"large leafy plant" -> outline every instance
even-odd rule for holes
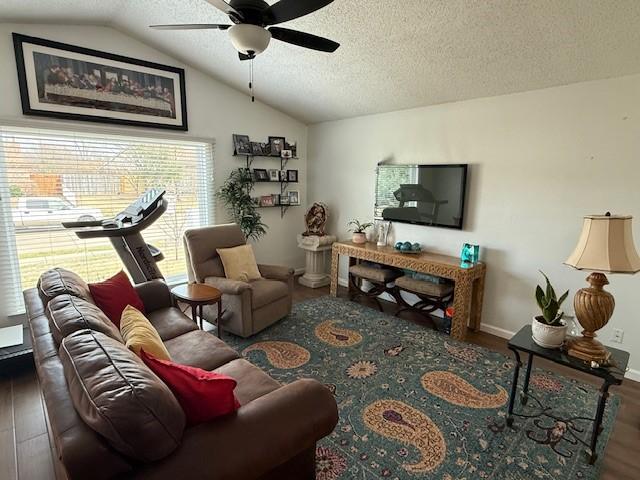
[[[241,168],[233,171],[217,193],[217,197],[223,201],[226,207],[227,212],[231,217],[235,223],[239,225],[246,237],[257,240],[266,233],[267,225],[261,221],[261,216],[251,196],[254,186],[254,179],[250,169]]]
[[[560,307],[567,297],[569,293],[568,289],[560,298],[557,298],[556,293],[547,276],[544,272],[540,271],[546,282],[546,286],[544,290],[539,284],[537,287],[535,293],[536,301],[542,312],[542,317],[536,317],[540,320],[550,326],[559,326],[563,325],[562,319],[564,315],[564,312],[560,310]]]

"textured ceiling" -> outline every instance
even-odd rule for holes
[[[310,51],[273,40],[267,51],[255,60],[255,93],[262,101],[308,123],[481,97],[498,95],[640,72],[640,0],[336,0],[331,5],[308,16],[282,25],[330,38],[343,44],[334,55]],[[158,23],[226,22],[226,16],[203,0],[0,0],[0,20],[11,21],[102,24],[112,26],[241,90],[247,89],[248,63],[240,63],[225,31],[151,31],[147,25]]]

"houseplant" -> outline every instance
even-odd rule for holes
[[[370,222],[362,223],[355,219],[348,223],[348,227],[349,226],[353,227],[348,230],[353,233],[352,239],[353,243],[361,244],[367,242],[366,234],[366,230],[374,224]]]
[[[261,221],[261,216],[257,210],[257,206],[251,196],[251,193],[254,187],[254,181],[253,176],[250,170],[241,168],[232,171],[229,177],[225,182],[216,195],[225,204],[227,212],[236,224],[238,224],[247,238],[257,240],[266,233],[267,225]]]
[[[545,289],[538,285],[535,292],[535,296],[537,303],[541,310],[542,314],[534,317],[532,324],[532,337],[536,344],[545,348],[559,348],[563,343],[566,336],[567,326],[566,322],[563,320],[564,312],[560,310],[560,307],[568,295],[569,291],[567,291],[558,298],[554,288],[551,284],[547,276],[541,271],[546,283]]]

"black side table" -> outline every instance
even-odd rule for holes
[[[515,399],[517,394],[518,381],[520,369],[523,365],[519,353],[524,352],[528,354],[528,358],[524,383],[521,394],[521,405],[526,405],[529,397],[528,390],[531,371],[534,357],[537,356],[551,361],[600,378],[604,381],[599,391],[599,398],[595,418],[589,420],[593,421],[593,428],[589,445],[589,463],[593,464],[597,458],[596,449],[598,437],[602,431],[602,424],[604,412],[609,394],[608,390],[611,385],[620,385],[623,381],[629,358],[629,353],[618,349],[610,348],[612,362],[614,366],[608,367],[591,368],[590,364],[576,358],[568,356],[565,352],[559,349],[548,349],[538,346],[533,340],[531,334],[531,325],[526,325],[508,342],[508,348],[513,351],[516,361],[508,408],[507,425],[511,427],[515,416],[519,416],[514,410]]]

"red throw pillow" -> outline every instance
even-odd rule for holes
[[[89,290],[96,304],[115,325],[119,328],[122,313],[127,306],[130,305],[145,314],[143,302],[129,280],[124,271],[120,271],[118,274],[100,283],[89,283]]]
[[[229,414],[237,410],[240,406],[233,392],[237,384],[236,380],[228,376],[156,358],[141,349],[141,357],[144,362],[170,389],[174,393],[184,412],[189,425],[194,425],[206,422],[218,417]]]

